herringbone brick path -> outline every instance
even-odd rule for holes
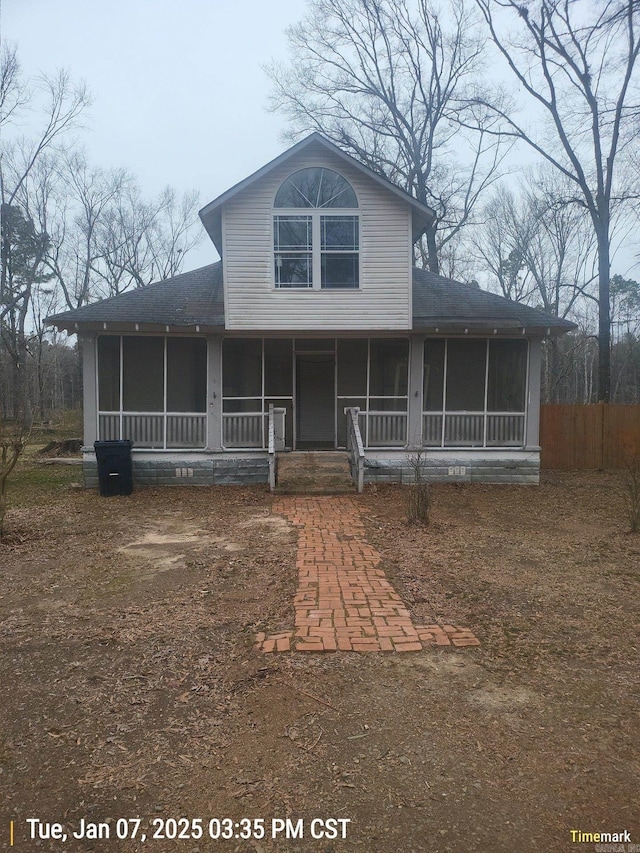
[[[284,516],[298,528],[297,566],[300,584],[295,598],[295,630],[267,636],[263,633],[257,634],[255,648],[264,652],[283,651],[394,651],[399,652],[420,651],[425,645],[454,646],[480,645],[471,631],[450,624],[415,626],[406,607],[380,567],[381,555],[367,542],[360,512],[355,500],[348,496],[296,497],[281,497],[273,503],[273,512]]]

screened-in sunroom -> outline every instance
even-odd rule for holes
[[[422,447],[429,448],[522,448],[526,443],[529,355],[528,339],[449,337],[242,337],[214,338],[162,335],[104,335],[96,337],[97,428],[100,440],[131,439],[138,450],[266,450],[268,442],[268,414],[270,405],[284,411],[284,445],[292,450],[345,448],[347,441],[347,408],[357,408],[363,443],[367,449]]]

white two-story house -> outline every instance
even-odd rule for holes
[[[429,478],[537,483],[540,459],[538,431],[542,339],[572,329],[570,323],[471,286],[438,276],[414,266],[414,246],[433,216],[432,211],[316,134],[311,135],[201,209],[200,217],[221,258],[219,262],[131,292],[52,317],[49,322],[79,336],[84,370],[84,467],[86,484],[96,483],[95,440],[132,439],[134,479],[141,483],[217,483],[268,482],[270,461],[272,482],[278,452],[348,448],[365,481],[408,479],[408,456],[421,448]]]

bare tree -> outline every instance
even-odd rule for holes
[[[611,282],[612,349],[612,399],[624,403],[640,401],[640,283],[632,279],[627,279],[620,275],[613,275]]]
[[[19,60],[16,47],[5,43],[2,48],[2,52],[0,56],[0,126],[4,125],[17,116],[28,105],[29,97],[27,88],[21,77]]]
[[[152,282],[176,275],[181,270],[185,255],[201,240],[201,231],[196,226],[199,221],[197,215],[199,201],[197,192],[186,192],[180,199],[173,188],[167,187],[154,202],[144,202],[136,183],[127,182],[101,221],[100,238],[102,264],[94,266],[94,272],[109,295],[115,295],[133,287],[142,287]]]
[[[25,368],[28,352],[26,324],[34,288],[47,277],[43,267],[48,244],[48,234],[37,227],[26,204],[27,188],[32,176],[55,145],[76,126],[90,100],[85,85],[72,85],[68,73],[61,71],[54,77],[41,77],[32,89],[23,82],[15,50],[4,50],[0,60],[1,105],[0,124],[5,126],[0,147],[0,198],[2,213],[2,234],[0,276],[0,358],[4,349],[12,362],[11,409],[14,417],[29,418],[28,388]],[[39,128],[31,139],[6,133],[10,123],[17,133],[22,110],[37,107],[41,119]]]
[[[485,133],[496,133],[524,142],[565,177],[573,189],[566,202],[581,205],[589,215],[597,247],[598,273],[598,338],[599,342],[598,387],[599,400],[609,401],[611,376],[609,281],[612,207],[629,192],[616,182],[616,166],[637,134],[637,118],[639,114],[637,62],[640,45],[638,0],[604,0],[578,3],[568,0],[476,0],[496,47],[519,86],[538,110],[531,124],[519,118],[515,109],[503,99],[478,93],[474,99],[483,116]],[[487,112],[499,122],[498,128],[485,125]]]
[[[482,210],[482,224],[476,228],[471,240],[481,264],[497,282],[503,295],[512,300],[530,304],[558,317],[568,318],[583,299],[598,301],[591,289],[596,277],[593,269],[594,257],[594,237],[583,208],[565,203],[566,183],[552,172],[541,168],[524,184],[515,189],[501,187],[495,191]]]
[[[43,118],[39,129],[33,137],[4,138],[0,150],[0,191],[3,204],[13,204],[21,191],[24,184],[43,155],[68,132],[78,127],[83,113],[90,104],[90,97],[84,83],[72,84],[68,72],[62,70],[54,77],[43,76],[36,81],[35,90],[30,90],[20,81],[19,70],[8,75],[10,91],[3,95],[4,104],[9,112],[0,115],[0,124],[6,123],[12,115],[15,119],[16,105],[37,107],[39,113]],[[16,57],[4,55],[2,60],[13,64]],[[0,80],[8,76],[0,71]]]
[[[41,226],[49,235],[49,248],[46,259],[46,264],[61,289],[64,304],[71,310],[107,294],[101,287],[105,251],[104,236],[105,223],[134,179],[122,169],[107,170],[90,166],[83,151],[76,150],[69,152],[60,152],[57,157],[43,163],[29,197]]]
[[[5,534],[4,523],[7,501],[8,480],[16,465],[26,445],[28,434],[24,425],[10,426],[5,421],[0,421],[0,542]]]
[[[475,80],[482,66],[482,40],[477,36],[476,23],[461,0],[453,0],[444,14],[427,0],[312,0],[304,21],[288,29],[290,60],[288,65],[272,64],[267,70],[273,84],[271,108],[283,113],[291,122],[291,139],[318,130],[382,176],[386,177],[435,210],[438,218],[426,232],[423,262],[435,273],[439,270],[438,253],[468,222],[480,195],[496,178],[506,140],[488,135],[483,121],[470,132],[461,131],[457,121],[465,88]]]
[[[511,300],[521,302],[529,302],[531,294],[530,272],[526,267],[525,258],[532,236],[534,224],[524,211],[522,201],[511,188],[500,186],[491,195],[482,209],[479,223],[474,230],[470,239],[474,254],[478,260],[478,272],[488,273],[490,281],[496,285],[502,295]]]
[[[34,289],[43,279],[41,271],[47,245],[47,236],[37,232],[32,221],[15,205],[1,205],[1,231],[4,277],[0,298],[0,356],[3,351],[7,353],[10,365],[9,398],[5,403],[5,410],[16,420],[30,421],[30,405],[26,372],[28,345],[26,327],[30,303]]]
[[[479,263],[478,272],[488,273],[489,278],[506,298],[532,305],[556,316],[585,323],[585,303],[598,303],[591,289],[595,280],[594,267],[593,235],[583,208],[563,203],[564,191],[563,182],[555,173],[543,168],[531,175],[528,182],[516,190],[502,187],[495,191],[483,209],[483,223],[474,230],[471,240]],[[558,402],[567,366],[573,359],[573,353],[564,343],[555,338],[548,342],[545,351],[546,400]]]
[[[568,188],[563,177],[541,168],[526,192],[525,201],[531,223],[531,237],[525,252],[524,261],[535,285],[535,296],[540,307],[549,313],[564,318],[571,317],[581,302],[586,299],[597,304],[597,298],[593,292],[593,285],[597,278],[594,268],[595,255],[594,236],[584,209],[577,205],[565,203]]]
[[[65,306],[73,310],[96,299],[115,295],[133,287],[139,287],[178,273],[188,252],[201,238],[197,224],[198,194],[186,192],[180,200],[174,190],[168,187],[152,202],[145,201],[133,176],[121,169],[107,170],[90,166],[82,151],[64,152],[42,161],[30,184],[29,202],[40,227],[50,236],[45,264],[59,285]]]

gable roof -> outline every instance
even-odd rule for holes
[[[239,182],[199,210],[199,215],[207,232],[220,252],[221,246],[221,209],[224,204],[248,188],[259,179],[295,155],[312,145],[320,145],[361,173],[381,186],[387,191],[395,195],[410,206],[416,215],[416,221],[423,225],[416,230],[420,233],[413,235],[416,240],[425,226],[435,218],[435,211],[415,198],[410,194],[342,150],[332,142],[318,132],[313,132],[246,178]]]
[[[193,327],[198,326],[205,327],[224,328],[224,303],[222,281],[222,263],[218,262],[189,272],[73,310],[60,313],[47,318],[47,323],[74,333],[81,325],[88,329],[107,325],[118,326],[134,324],[150,326]]]
[[[71,333],[82,330],[110,330],[127,329],[138,326],[140,330],[177,329],[194,328],[223,330],[225,326],[222,263],[218,262],[75,310],[60,313],[47,318],[47,322]],[[470,285],[448,279],[425,270],[413,268],[413,331],[445,333],[484,332],[495,329],[501,333],[516,332],[535,334],[558,334],[576,328],[575,324]]]
[[[504,332],[510,329],[547,334],[559,334],[577,328],[576,324],[531,307],[481,289],[480,287],[452,280],[423,269],[413,268],[413,330],[464,330],[486,330],[492,327]]]

